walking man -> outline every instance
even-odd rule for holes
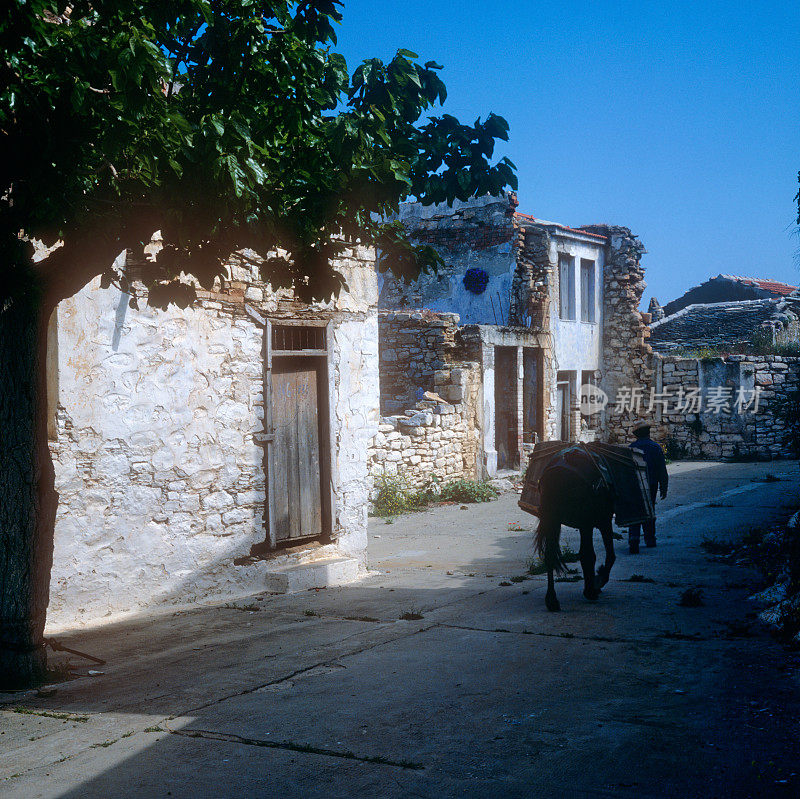
[[[660,497],[663,501],[667,494],[668,480],[665,457],[661,446],[650,438],[651,423],[641,420],[633,430],[636,439],[629,447],[639,450],[642,454],[646,462],[651,499],[654,507],[656,502],[656,494],[660,491]],[[640,524],[634,524],[629,527],[629,550],[631,554],[638,554],[640,545],[640,534],[643,525],[645,545],[649,547],[656,547],[655,518]]]

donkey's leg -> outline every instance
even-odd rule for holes
[[[580,528],[580,537],[581,541],[580,545],[579,556],[583,572],[585,586],[583,594],[587,599],[594,600],[598,598],[600,592],[595,583],[595,574],[594,570],[596,559],[593,543],[593,528]]]
[[[553,573],[560,563],[559,542],[561,527],[560,521],[556,521],[551,513],[545,513],[540,519],[540,524],[536,537],[543,542],[543,555],[548,577],[548,585],[545,600],[546,606],[549,611],[560,611],[560,604],[555,593]]]
[[[605,560],[602,566],[598,568],[596,585],[598,589],[602,588],[609,580],[610,571],[616,559],[614,550],[613,531],[610,515],[608,519],[604,520],[599,527],[603,540],[605,551]]]
[[[548,610],[553,612],[560,611],[560,604],[555,592],[554,584],[553,569],[548,567],[548,585],[545,600],[546,606]]]

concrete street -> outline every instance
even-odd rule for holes
[[[599,602],[584,601],[581,582],[558,582],[561,614],[544,610],[544,576],[520,580],[532,555],[533,518],[518,509],[514,492],[486,505],[450,506],[370,525],[371,577],[354,586],[286,596],[264,595],[212,607],[166,612],[57,637],[61,643],[108,660],[104,667],[81,662],[87,676],[58,685],[50,696],[0,694],[0,797],[345,797],[800,796],[800,656],[784,649],[753,621],[753,572],[707,554],[702,539],[738,539],[750,529],[784,519],[799,505],[800,469],[796,461],[758,464],[673,463],[670,496],[659,507],[658,548],[633,557],[619,541],[617,562]],[[691,608],[678,605],[683,590],[702,587],[705,605]],[[578,532],[565,529],[562,540],[577,550]]]

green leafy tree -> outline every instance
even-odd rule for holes
[[[399,225],[384,222],[406,197],[429,203],[463,199],[516,186],[513,165],[505,159],[491,163],[496,139],[507,139],[508,123],[494,113],[470,126],[448,115],[428,116],[447,96],[438,65],[401,49],[389,63],[368,59],[350,75],[345,59],[333,50],[342,5],[336,0],[290,2],[259,0],[78,0],[71,5],[43,0],[13,0],[0,22],[0,404],[2,492],[0,504],[0,683],[23,685],[40,678],[45,662],[42,642],[57,501],[46,437],[44,358],[47,320],[56,304],[99,275],[110,281],[112,261],[125,249],[141,262],[154,232],[160,229],[164,246],[142,275],[151,306],[189,305],[195,297],[193,278],[205,288],[226,277],[225,264],[232,252],[286,253],[259,261],[263,276],[275,287],[291,287],[302,300],[331,297],[343,288],[343,279],[330,264],[345,245],[356,240],[377,245],[383,255],[379,266],[406,278],[437,266],[438,256],[431,248],[411,245]]]

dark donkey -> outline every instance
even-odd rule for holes
[[[614,512],[614,492],[610,481],[595,456],[584,448],[577,446],[563,450],[547,464],[538,482],[540,496],[539,523],[535,538],[535,546],[547,569],[548,584],[545,602],[548,610],[557,612],[561,608],[554,589],[554,572],[563,573],[567,568],[562,556],[559,542],[562,523],[578,529],[580,533],[579,557],[584,577],[584,597],[596,601],[602,588],[608,581],[611,568],[615,560],[613,541],[612,516]],[[605,562],[598,568],[596,576],[594,570],[596,559],[593,543],[593,528],[598,528],[602,536],[606,551]]]

